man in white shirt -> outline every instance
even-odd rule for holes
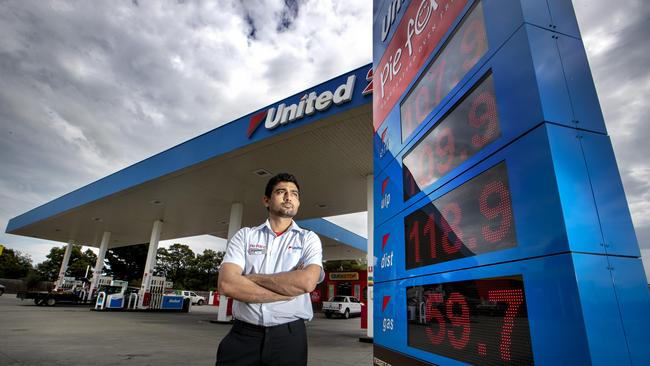
[[[322,266],[322,248],[320,240],[314,232],[300,228],[293,220],[300,205],[300,194],[298,182],[292,174],[282,173],[271,178],[267,184],[262,202],[268,211],[269,217],[265,223],[257,227],[240,229],[229,241],[219,274],[219,292],[234,299],[233,308],[234,323],[231,330],[219,345],[216,364],[220,366],[239,365],[307,365],[307,339],[304,321],[312,319],[313,313],[309,294],[324,277]]]

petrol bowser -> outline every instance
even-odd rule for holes
[[[374,365],[447,365],[482,364],[515,365],[600,364],[650,364],[646,333],[650,326],[650,295],[631,218],[570,0],[529,1],[525,0],[375,0],[373,20],[374,228]]]
[[[124,308],[125,302],[125,293],[128,286],[128,282],[119,280],[112,280],[110,285],[101,286],[99,289],[98,295],[96,300],[95,309],[120,309]]]
[[[154,276],[151,279],[149,291],[146,295],[148,294],[149,298],[148,305],[149,309],[160,309],[162,305],[162,297],[164,292],[166,281],[166,277]]]

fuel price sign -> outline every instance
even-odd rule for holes
[[[403,158],[403,196],[405,201],[419,192],[477,153],[500,136],[500,128],[492,76],[488,74],[483,80],[479,81],[473,90],[450,110],[447,115],[414,146]]]
[[[629,212],[571,4],[571,0],[536,1],[518,0],[381,0],[374,3],[373,64],[378,78],[373,96],[374,154],[374,259],[374,340],[374,365],[475,364],[481,365],[650,364],[647,342],[650,297]]]
[[[418,81],[400,106],[402,133],[402,141],[405,141],[424,120],[427,115],[436,108],[447,95],[488,50],[488,45],[483,17],[482,3],[478,3],[467,16],[436,58],[429,66]]]
[[[446,194],[404,217],[405,236],[406,270],[419,267],[513,247],[517,245],[511,198],[505,162],[501,162]]]
[[[522,276],[514,276],[407,287],[407,307],[412,310],[407,327],[408,345],[426,351],[473,364],[492,365],[534,365],[525,296]]]

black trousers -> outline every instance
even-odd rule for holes
[[[256,326],[236,319],[230,331],[218,346],[216,365],[221,366],[303,366],[307,365],[307,343],[306,328],[303,319],[276,326],[268,327]]]

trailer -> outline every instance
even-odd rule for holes
[[[16,296],[22,300],[31,299],[37,305],[42,306],[46,305],[49,306],[53,306],[58,303],[81,304],[93,304],[95,299],[85,300],[85,292],[81,291],[75,291],[66,290],[62,291],[18,291]]]
[[[48,291],[18,291],[16,296],[22,300],[31,299],[36,305],[43,306],[41,305],[53,306],[58,303],[77,304],[94,304],[97,295],[88,297],[88,290],[90,281],[86,278],[77,279],[73,277],[64,277],[58,288]],[[113,279],[109,277],[104,276],[99,279],[100,284]]]

